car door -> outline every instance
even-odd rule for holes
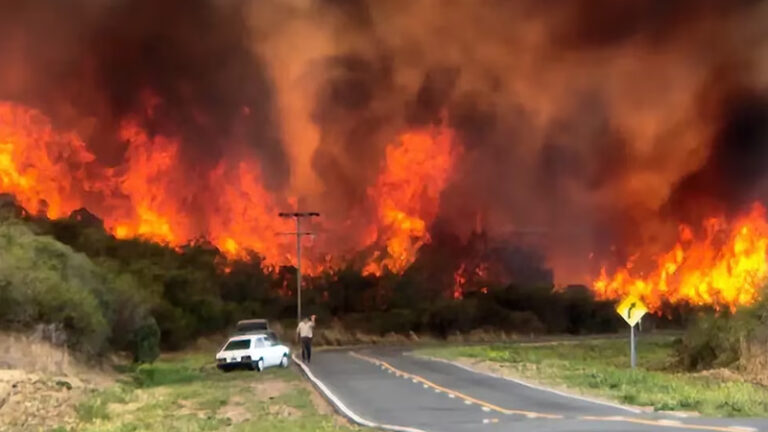
[[[265,357],[268,357],[269,359],[265,361],[271,366],[275,366],[279,364],[281,359],[281,353],[279,347],[275,346],[275,343],[272,339],[265,335],[263,338],[265,349]]]
[[[253,337],[253,358],[256,360],[263,357],[265,367],[271,365],[271,359],[269,355],[268,348],[266,342],[263,337],[259,336]]]
[[[263,358],[265,366],[268,367],[276,365],[275,355],[269,340],[266,336],[260,335],[255,338],[255,343],[258,348],[259,356]]]
[[[267,343],[272,356],[274,360],[274,365],[280,365],[284,352],[283,346],[280,343],[276,338],[268,338]]]

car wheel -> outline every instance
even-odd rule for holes
[[[249,370],[254,370],[256,366],[254,362],[252,361],[250,356],[246,356],[241,359],[242,364]]]
[[[282,358],[280,364],[281,367],[283,368],[287,368],[289,365],[289,359],[287,354],[285,354]]]
[[[255,370],[259,372],[260,372],[264,370],[264,361],[263,359],[259,359],[256,363],[255,366]]]

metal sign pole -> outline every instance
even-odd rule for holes
[[[635,326],[631,326],[630,339],[630,346],[631,364],[631,368],[635,370],[636,364],[636,345],[635,330]]]
[[[642,318],[648,311],[646,305],[638,298],[632,295],[628,295],[616,308],[616,310],[619,314],[630,326],[630,361],[632,369],[636,368],[637,356],[637,343],[636,339],[635,328],[640,322]]]

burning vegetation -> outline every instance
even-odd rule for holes
[[[118,239],[142,239],[180,249],[187,245],[211,244],[230,261],[257,259],[267,270],[294,263],[294,244],[283,233],[293,229],[277,212],[291,209],[319,211],[323,216],[312,228],[318,235],[307,244],[306,267],[315,275],[353,266],[359,274],[378,277],[430,270],[416,264],[423,249],[434,241],[466,251],[477,234],[498,246],[432,264],[445,271],[442,290],[446,298],[462,299],[468,291],[488,294],[488,283],[524,281],[531,262],[552,270],[557,285],[588,284],[599,299],[617,299],[630,293],[640,296],[657,312],[666,304],[687,303],[734,310],[759,299],[766,277],[767,222],[763,206],[768,200],[768,107],[766,5],[764,1],[629,1],[583,0],[546,5],[536,1],[479,4],[472,0],[444,4],[435,0],[377,2],[321,0],[227,2],[210,0],[118,1],[76,0],[63,5],[36,0],[1,3],[0,23],[7,35],[0,43],[0,189],[31,214],[56,220],[85,210],[101,220],[105,229]],[[509,233],[542,232],[546,240],[534,246],[511,240]]]
[[[678,241],[670,251],[658,255],[655,263],[644,264],[637,261],[653,257],[636,255],[623,267],[618,269],[610,277],[603,268],[599,277],[594,283],[594,289],[599,299],[621,299],[632,293],[644,300],[651,310],[659,310],[663,303],[674,304],[681,302],[697,305],[711,305],[717,308],[727,307],[734,311],[737,307],[751,305],[758,297],[768,277],[768,264],[766,258],[768,243],[768,224],[763,206],[755,204],[750,213],[729,224],[724,218],[710,218],[704,222],[700,234],[696,235],[689,225],[680,225]]]

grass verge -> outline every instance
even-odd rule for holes
[[[121,432],[144,431],[152,432],[241,431],[259,430],[263,432],[294,431],[298,432],[331,431],[345,432],[362,430],[340,420],[292,369],[271,368],[264,372],[236,371],[226,374],[219,371],[211,364],[210,355],[193,354],[166,357],[151,365],[144,365],[124,374],[120,384],[90,395],[77,406],[78,425],[70,431],[99,432]]]
[[[585,341],[576,343],[514,344],[434,348],[416,351],[421,355],[453,360],[517,377],[567,389],[632,405],[652,407],[657,410],[684,411],[696,411],[705,415],[730,416],[768,416],[768,389],[742,380],[732,371],[720,370],[696,373],[685,372],[676,366],[678,340],[668,337],[642,337],[638,344],[638,369],[629,369],[628,341],[624,340]]]

